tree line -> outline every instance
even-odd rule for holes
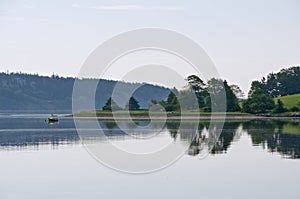
[[[280,70],[278,73],[272,73],[268,74],[266,78],[264,77],[259,81],[253,81],[249,92],[250,96],[254,91],[259,89],[262,90],[265,95],[275,98],[276,97],[291,95],[300,93],[300,68],[299,66],[297,67],[292,67],[285,69]]]
[[[160,100],[164,99],[168,96],[170,89],[154,85],[143,83],[133,83],[119,82],[112,80],[100,79],[78,79],[71,77],[61,77],[57,75],[47,76],[41,76],[37,74],[11,73],[0,73],[0,110],[13,110],[18,111],[22,110],[55,112],[64,110],[69,113],[72,109],[72,93],[75,80],[80,81],[81,84],[96,84],[97,86],[95,96],[96,102],[95,107],[98,111],[104,106],[108,98],[111,96],[115,86],[118,83],[124,90],[139,87],[139,89],[134,94],[134,98],[139,101],[140,107],[147,108],[151,102],[151,99]],[[83,100],[90,96],[81,96]]]
[[[276,105],[273,98],[278,97],[291,95],[300,93],[300,67],[291,67],[289,68],[280,70],[278,73],[272,73],[268,74],[267,78],[263,77],[260,81],[252,81],[251,88],[248,94],[248,99],[243,102],[243,111],[250,113],[283,113],[288,111],[295,112],[299,111],[299,107],[293,107],[289,110],[285,108],[283,102],[278,98]]]
[[[298,107],[294,107],[289,110],[285,108],[283,103],[279,98],[275,104],[273,97],[276,97],[296,94],[300,93],[300,67],[290,67],[292,68],[283,69],[277,73],[271,73],[265,78],[263,77],[261,81],[253,81],[247,99],[243,99],[244,95],[238,85],[229,85],[226,80],[213,78],[205,82],[199,77],[195,75],[191,75],[186,78],[187,84],[186,89],[178,90],[175,87],[171,89],[168,96],[165,100],[152,100],[152,104],[159,104],[168,112],[179,112],[182,110],[199,110],[205,112],[211,112],[213,104],[216,107],[223,105],[225,105],[227,112],[243,112],[256,114],[269,113],[283,113],[288,111],[292,111],[294,112],[299,111]],[[139,103],[135,98],[131,97],[126,108],[130,110],[139,110]],[[106,104],[103,108],[103,110],[111,110],[111,106],[115,106],[115,110],[122,110],[110,97]],[[226,105],[224,101],[216,101],[211,98],[212,95],[218,99],[218,95],[226,95]],[[194,95],[196,97],[196,101],[192,101]]]
[[[226,94],[226,111],[232,112],[241,111],[239,104],[238,96],[242,96],[242,92],[240,88],[236,85],[228,85],[226,80],[217,79],[213,78],[206,83],[199,78],[199,77],[195,75],[191,75],[186,78],[188,85],[185,89],[178,91],[175,87],[171,89],[167,98],[163,100],[158,101],[154,99],[151,99],[152,105],[158,104],[162,107],[168,112],[180,112],[180,110],[198,110],[207,112],[211,111],[212,102],[210,93],[213,92],[218,95]],[[110,97],[102,108],[102,110],[107,111],[118,110],[122,110],[122,108]],[[140,110],[139,102],[132,96],[125,108],[129,110]],[[195,96],[196,100],[193,100],[193,96]]]

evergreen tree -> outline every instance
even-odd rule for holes
[[[127,109],[130,110],[139,110],[140,108],[140,106],[137,100],[132,96],[131,98],[130,96],[129,102],[126,106]]]
[[[241,109],[238,104],[238,100],[236,96],[230,86],[228,85],[226,80],[223,82],[224,84],[226,96],[226,110],[227,112],[231,112],[240,111]]]
[[[177,93],[178,96],[178,92],[176,88],[173,88],[173,89],[168,96],[167,100],[165,104],[165,107],[166,111],[170,112],[171,111],[178,111],[180,108],[178,100],[175,93]]]
[[[220,111],[224,111],[231,112],[240,111],[240,108],[238,104],[238,100],[236,96],[231,88],[228,84],[226,80],[225,80],[213,78],[207,82],[207,91],[209,94],[206,101],[207,101],[205,111],[211,111],[211,105],[213,104],[216,109],[220,109]],[[221,108],[226,106],[226,110],[221,110]],[[225,105],[225,100],[223,96],[226,96],[226,103]],[[214,100],[212,103],[212,99]]]
[[[115,101],[110,97],[107,101],[106,103],[102,108],[102,110],[107,111],[112,111],[121,110],[121,106],[120,108]]]

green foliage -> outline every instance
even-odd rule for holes
[[[118,106],[116,102],[110,97],[107,101],[106,103],[102,108],[102,110],[107,111],[115,111],[122,110],[122,108]]]
[[[189,89],[181,90],[179,93],[179,98],[180,106],[182,110],[199,110],[199,104],[198,106],[199,99],[198,101],[197,97],[192,89],[188,88]]]
[[[175,88],[173,88],[170,92],[168,96],[166,101],[160,101],[159,104],[164,107],[167,112],[171,112],[180,111],[180,107],[179,102],[177,96],[178,94],[179,96],[179,93],[177,89]]]
[[[140,106],[138,102],[134,97],[130,97],[128,104],[126,105],[126,109],[131,110],[139,110],[140,108]]]
[[[165,110],[166,108],[166,111],[170,112],[179,111],[180,109],[179,103],[177,98],[176,93],[178,96],[178,92],[175,87],[170,93],[168,96],[166,103]]]
[[[238,103],[237,95],[243,96],[241,89],[236,85],[229,86],[226,80],[224,81],[221,79],[212,78],[205,84],[203,80],[201,80],[198,76],[194,75],[190,75],[187,79],[190,89],[194,91],[198,101],[198,107],[206,112],[210,112],[212,106],[215,107],[215,111],[226,111],[222,110],[225,106],[227,112],[232,111],[230,112],[240,111],[240,107]],[[185,91],[185,97],[189,93]],[[226,96],[226,99],[223,97]],[[187,98],[182,98],[185,99]]]
[[[226,110],[227,112],[231,112],[240,111],[241,109],[238,103],[238,100],[231,87],[228,85],[226,80],[223,82],[224,84],[226,95],[226,100],[227,106]]]
[[[213,111],[212,108],[213,106],[215,110],[213,110],[217,112],[222,111],[227,111],[222,109],[225,107],[226,107],[226,97],[224,100],[224,96],[226,96],[225,86],[224,85],[223,80],[214,78],[213,78],[209,80],[208,80],[207,84],[207,88],[206,88],[209,95],[208,96],[206,99],[206,104],[205,111],[210,112],[208,111]]]
[[[203,110],[208,111],[210,111],[211,107],[211,103],[214,103],[214,105],[218,110],[218,107],[226,106],[226,110],[227,112],[231,112],[240,111],[240,106],[239,108],[238,100],[236,96],[229,85],[228,84],[226,80],[224,81],[220,79],[211,78],[207,83],[207,92],[211,95],[207,98],[207,105],[205,109]],[[226,97],[226,102],[225,102],[223,97],[221,97],[225,95]],[[212,98],[210,96],[214,96],[214,102],[212,102]]]
[[[200,92],[205,90],[205,84],[201,78],[195,75],[191,75],[187,77],[187,80],[191,88],[196,92]]]
[[[273,113],[283,113],[288,111],[286,110],[288,109],[284,108],[284,106],[283,102],[279,99],[278,98],[277,103],[274,110],[273,109]]]
[[[262,78],[262,80],[260,81],[253,81],[251,87],[249,94],[250,96],[253,91],[260,89],[267,95],[274,98],[275,97],[291,95],[300,93],[300,68],[299,66],[297,67],[291,67],[286,69],[282,69],[280,72],[276,73],[271,73],[266,77],[268,78]]]
[[[256,89],[258,90],[253,91],[251,95],[247,100],[243,101],[243,111],[247,113],[253,113],[255,114],[260,113],[266,113],[271,110],[275,107],[275,104],[272,98],[264,94],[264,92],[260,89]]]
[[[191,75],[187,77],[187,79],[190,89],[193,90],[198,101],[198,107],[201,108],[205,106],[205,99],[208,95],[206,88],[206,85],[203,80],[199,77],[195,75]]]
[[[264,93],[264,88],[262,83],[258,81],[254,81],[251,83],[251,87],[248,93],[248,96],[250,96],[254,93],[253,92],[259,89],[263,91]]]
[[[299,112],[300,110],[297,106],[294,106],[288,110],[292,111],[290,112]]]
[[[242,99],[244,98],[244,93],[243,92],[238,85],[230,85],[230,87],[233,93],[234,93],[237,98]]]

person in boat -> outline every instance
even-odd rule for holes
[[[57,116],[53,114],[51,114],[51,117],[49,117],[47,122],[50,123],[54,123],[59,121]]]

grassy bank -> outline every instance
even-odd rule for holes
[[[225,113],[217,112],[218,113],[202,112],[198,113],[195,111],[185,111],[181,113],[179,112],[169,112],[167,113],[167,117],[171,119],[180,119],[180,117],[182,117],[186,119],[196,119],[200,114],[200,117],[204,119],[208,119],[212,116],[218,119],[218,117],[222,116],[226,113],[226,118],[231,119],[237,119],[266,118],[275,117],[280,118],[287,117],[285,118],[292,117],[300,117],[300,113],[298,112],[289,112],[277,114],[273,113],[259,114],[253,115],[255,114],[251,114],[240,112],[229,112]],[[106,119],[108,120],[113,118],[114,117],[125,118],[123,119],[128,118],[127,112],[125,111],[115,111],[113,116],[112,112],[108,111],[96,110],[98,111],[87,111],[81,112],[77,114],[71,115],[66,116],[66,117],[89,118],[93,118]],[[134,119],[149,119],[149,111],[147,110],[138,110],[136,111],[130,111],[130,116]],[[152,112],[152,116],[159,118],[165,116],[165,114],[164,113],[156,112]]]
[[[113,116],[112,112],[108,111],[96,110],[98,111],[87,111],[81,112],[77,114],[72,115],[72,116],[77,117],[96,117],[94,116],[101,117],[111,117]],[[212,113],[208,112],[187,111],[186,111],[182,112],[168,112],[167,115],[169,117],[176,117],[182,116],[191,117],[195,117],[199,115],[204,117],[206,116],[208,117],[212,115]],[[138,110],[136,111],[130,111],[130,115],[133,117],[149,117],[149,111],[147,110]],[[229,116],[253,116],[253,115],[245,113],[237,112],[229,112],[225,115]],[[117,111],[113,113],[116,116],[127,116],[127,112],[125,111]],[[163,116],[166,114],[159,112],[152,112],[151,115],[158,117]],[[221,116],[225,114],[220,112],[221,113],[213,113],[214,116]]]
[[[290,109],[294,107],[298,107],[300,110],[300,94],[297,94],[293,95],[285,96],[276,98],[274,98],[276,104],[279,98],[283,103],[285,108]]]

